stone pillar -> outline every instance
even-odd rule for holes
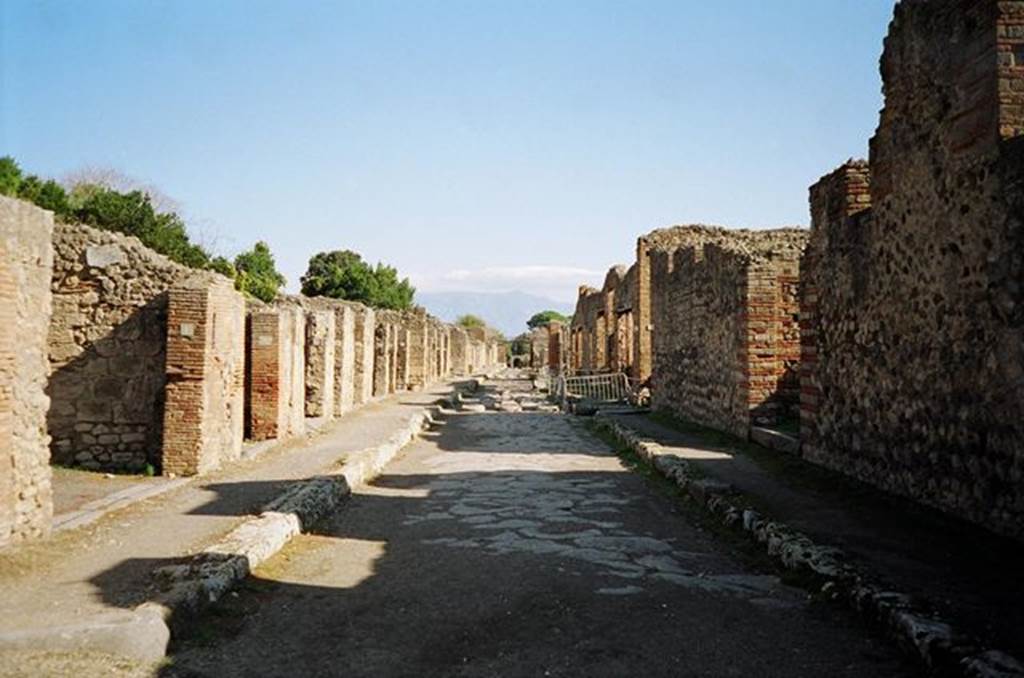
[[[408,390],[411,388],[409,376],[410,370],[410,362],[409,351],[411,340],[411,332],[403,325],[396,325],[397,336],[397,340],[394,346],[394,381],[392,392],[396,392],[400,390]]]
[[[167,379],[162,464],[164,473],[187,475],[204,473],[240,456],[243,436],[244,412],[245,301],[227,279],[210,280],[198,278],[172,287],[168,295],[168,326],[166,369]]]
[[[339,416],[351,411],[354,407],[355,365],[355,314],[353,308],[347,305],[343,305],[336,308],[336,365],[335,388],[335,414]]]
[[[49,437],[46,432],[46,419],[49,403],[45,390],[48,371],[47,337],[52,305],[51,280],[53,260],[53,214],[20,201],[0,196],[0,353],[0,546],[13,542],[42,537],[49,533],[53,510],[49,457]]]
[[[305,387],[305,414],[309,417],[333,417],[336,367],[335,360],[336,332],[335,327],[336,316],[333,311],[311,311],[306,316],[306,337],[305,356],[306,364]]]
[[[391,345],[394,340],[392,325],[386,322],[380,322],[375,325],[374,336],[374,352],[375,356],[373,368],[373,395],[377,397],[385,396],[389,393],[391,369],[392,365],[391,356],[392,352]]]
[[[375,312],[366,306],[356,310],[354,325],[354,345],[355,349],[354,358],[355,365],[354,382],[354,405],[360,405],[368,402],[373,398],[374,388],[375,337],[376,322]]]
[[[469,346],[468,335],[463,328],[453,326],[450,331],[451,341],[451,370],[453,374],[463,376],[468,374]]]
[[[304,314],[296,307],[254,311],[249,314],[247,344],[248,350],[247,431],[249,437],[255,441],[303,434],[305,421],[304,354]]]
[[[429,378],[428,369],[429,371],[428,326],[426,316],[416,314],[408,325],[407,354],[408,367],[406,383],[408,390],[419,390],[426,386]]]

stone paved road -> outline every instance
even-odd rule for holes
[[[299,538],[261,570],[238,596],[230,598],[177,653],[165,674],[173,676],[429,676],[909,676],[915,674],[890,647],[837,607],[808,602],[805,592],[785,585],[771,574],[753,571],[722,542],[688,523],[676,501],[631,472],[576,419],[555,414],[486,412],[451,415],[446,424],[409,448],[374,485],[361,491],[319,534]]]

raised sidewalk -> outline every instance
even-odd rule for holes
[[[452,391],[448,384],[417,392],[399,393],[366,406],[320,428],[316,433],[281,443],[257,457],[231,464],[211,474],[197,477],[164,494],[110,512],[89,525],[57,533],[50,539],[0,553],[0,651],[17,645],[10,638],[27,637],[44,629],[73,628],[110,615],[121,615],[156,597],[154,570],[185,563],[245,521],[252,518],[299,481],[344,469],[345,460],[355,461],[364,451],[385,445],[414,418]],[[46,643],[27,641],[26,647],[45,647]]]
[[[613,424],[614,433],[726,525],[748,533],[787,568],[804,572],[827,584],[822,593],[847,596],[857,609],[890,629],[892,635],[922,657],[930,669],[941,672],[956,664],[955,675],[984,676],[1020,676],[1021,665],[1012,658],[1024,656],[1024,588],[1019,567],[1024,558],[1024,545],[990,533],[976,526],[805,462],[799,458],[658,414],[606,414],[598,421]]]

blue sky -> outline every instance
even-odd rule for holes
[[[111,167],[157,187],[180,203],[196,238],[229,255],[259,239],[269,242],[293,289],[312,252],[345,247],[396,266],[424,290],[518,290],[571,300],[579,282],[600,280],[608,265],[629,261],[637,235],[663,225],[700,222],[754,228],[807,223],[807,185],[850,156],[863,156],[881,104],[878,62],[893,0],[508,1],[346,2],[0,0],[0,154],[13,154],[28,171],[57,178],[84,166]]]

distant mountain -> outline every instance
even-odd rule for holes
[[[429,312],[445,321],[452,322],[458,317],[465,314],[477,315],[510,338],[527,331],[526,321],[537,312],[550,309],[569,315],[574,311],[572,305],[536,295],[516,291],[501,293],[453,292],[416,293],[415,303],[424,307]]]

